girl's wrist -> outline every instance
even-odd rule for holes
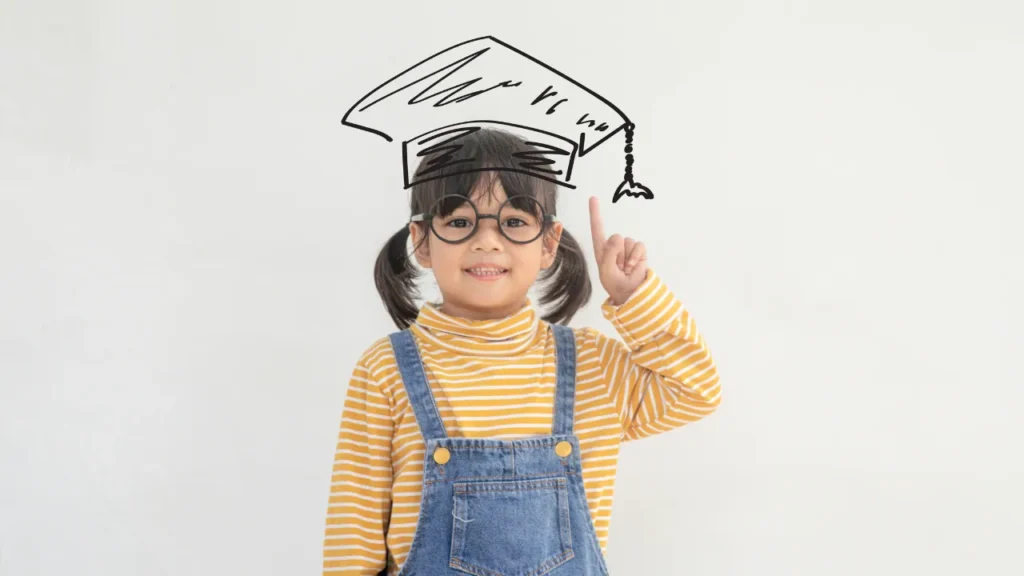
[[[613,306],[618,307],[623,306],[632,294],[632,291],[630,294],[622,295],[614,295],[609,292],[609,298]]]

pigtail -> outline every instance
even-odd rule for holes
[[[390,316],[399,329],[405,329],[414,321],[418,314],[418,309],[414,300],[418,295],[416,280],[419,273],[412,263],[406,250],[410,232],[408,226],[404,226],[386,242],[378,256],[374,269],[375,285]]]
[[[584,254],[578,242],[563,228],[554,262],[550,267],[543,271],[540,278],[545,285],[539,296],[539,302],[545,306],[555,305],[544,317],[545,321],[555,324],[568,324],[577,311],[588,303],[592,293],[591,283]]]

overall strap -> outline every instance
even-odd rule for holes
[[[448,438],[445,428],[426,378],[422,362],[412,332],[408,329],[393,333],[389,336],[396,360],[407,395],[423,437],[424,441]]]
[[[576,387],[576,345],[574,331],[569,327],[556,324],[551,324],[555,339],[556,355],[556,388],[554,408],[554,417],[553,434],[560,436],[573,434],[574,422],[574,410]]]

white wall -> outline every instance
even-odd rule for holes
[[[588,194],[605,198],[606,227],[646,241],[652,263],[691,309],[717,357],[725,393],[721,411],[705,422],[624,448],[609,553],[616,574],[1021,574],[1024,561],[1010,549],[1024,538],[1022,392],[1022,205],[1024,8],[1012,1],[707,2],[626,4],[575,2],[351,4],[346,2],[4,2],[0,6],[0,576],[318,574],[334,441],[349,373],[366,345],[393,329],[375,293],[370,270],[378,247],[408,217],[395,146],[339,124],[342,113],[365,92],[415,61],[460,40],[491,33],[565,70],[620,105],[636,124],[637,176],[656,191],[656,200],[608,202],[621,174],[621,136],[589,157],[559,208],[568,228],[586,239]],[[599,294],[574,323],[614,331],[599,313]],[[350,209],[354,195],[370,206],[363,215]]]

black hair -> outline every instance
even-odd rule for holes
[[[454,145],[438,147],[434,153],[425,153],[416,172],[439,165],[430,179],[413,184],[410,203],[410,215],[428,211],[440,197],[452,194],[469,198],[479,183],[484,182],[492,195],[494,180],[500,181],[508,198],[523,196],[537,200],[547,214],[556,215],[557,184],[520,172],[510,171],[514,154],[528,153],[537,149],[518,136],[497,129],[477,128],[460,137]],[[544,321],[566,325],[591,298],[592,288],[585,258],[579,243],[563,228],[554,261],[550,267],[541,271],[538,280],[542,285],[539,301],[548,310],[543,316]],[[384,244],[376,261],[374,271],[375,285],[389,314],[399,329],[404,329],[414,322],[418,314],[416,280],[419,274],[406,250],[410,232],[407,223]],[[425,241],[429,233],[429,225],[424,222],[415,224],[423,227]],[[543,234],[551,233],[549,226]]]

